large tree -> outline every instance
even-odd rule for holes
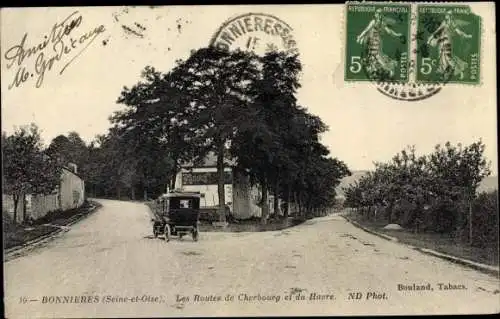
[[[87,155],[87,147],[85,143],[77,132],[70,132],[67,136],[63,135],[59,135],[52,140],[47,150],[47,154],[53,157],[57,158],[63,163],[67,164],[71,162],[76,164],[79,166],[83,166],[85,163]]]
[[[290,142],[299,128],[295,124],[294,118],[303,111],[297,104],[295,93],[300,86],[299,77],[301,66],[297,56],[279,52],[269,52],[259,59],[261,75],[251,88],[252,101],[249,105],[250,120],[243,123],[238,127],[231,148],[231,153],[237,158],[238,170],[250,176],[251,183],[261,185],[261,191],[262,223],[266,222],[269,212],[267,195],[269,190],[273,191],[275,214],[277,214],[279,208],[278,201],[283,180],[291,171],[298,168],[293,161],[291,155],[295,150]]]
[[[153,189],[160,185],[164,188],[173,187],[175,183],[175,177],[181,163],[192,158],[192,152],[190,146],[184,138],[184,128],[177,119],[184,111],[187,103],[180,92],[178,84],[174,82],[171,73],[164,74],[151,67],[146,67],[141,75],[143,80],[130,89],[125,87],[117,102],[125,104],[126,109],[115,113],[110,119],[123,142],[124,152],[134,163],[137,181],[141,183],[144,190]]]
[[[183,95],[189,99],[188,107],[179,120],[191,129],[186,133],[191,144],[196,145],[197,153],[196,160],[203,158],[211,151],[217,155],[218,193],[219,204],[218,209],[220,221],[225,221],[225,192],[224,188],[225,180],[224,168],[226,164],[225,161],[230,155],[228,148],[239,128],[245,123],[255,121],[250,105],[254,97],[252,89],[254,84],[260,76],[258,58],[252,53],[238,51],[234,52],[223,51],[212,47],[195,50],[186,61],[180,63],[172,72],[176,82],[181,83]]]
[[[25,126],[18,129],[11,135],[2,134],[3,173],[3,183],[5,193],[13,196],[14,204],[14,221],[17,221],[17,213],[18,203],[20,199],[25,203],[25,196],[30,193],[37,194],[49,194],[56,189],[60,182],[61,170],[60,162],[46,154],[43,149],[38,128],[34,123],[29,126]],[[23,211],[25,214],[25,208],[23,204]],[[26,214],[23,219],[27,218]]]

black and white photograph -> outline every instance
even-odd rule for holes
[[[5,7],[0,10],[1,54],[2,195],[4,318],[77,318],[259,316],[310,316],[494,314],[500,312],[496,49],[495,3],[491,2],[455,3],[413,2],[348,2],[344,4],[110,6],[69,7]]]

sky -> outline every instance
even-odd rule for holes
[[[45,145],[58,135],[76,131],[88,143],[98,134],[104,134],[110,126],[108,116],[124,107],[115,102],[124,86],[131,87],[139,81],[141,71],[148,64],[166,73],[174,66],[177,59],[187,59],[191,50],[207,46],[218,29],[230,18],[247,13],[264,13],[273,15],[290,26],[303,67],[301,78],[302,87],[298,93],[299,102],[328,125],[329,131],[322,136],[322,142],[331,150],[331,155],[344,161],[351,170],[373,170],[373,161],[389,161],[393,155],[408,145],[414,145],[419,153],[430,153],[436,144],[453,143],[469,144],[481,138],[486,145],[486,158],[491,161],[493,174],[498,175],[497,158],[495,36],[494,5],[486,3],[475,3],[471,9],[482,18],[481,84],[475,86],[449,84],[435,95],[420,101],[399,101],[381,94],[371,82],[344,82],[345,25],[343,5],[217,6],[38,8],[1,9],[1,30],[2,130],[10,134],[17,127],[34,122],[40,127]],[[65,20],[75,28],[61,42],[68,46],[66,54],[54,61],[51,69],[46,68],[41,82],[40,76],[44,59],[46,67],[54,53],[50,44],[30,56],[26,53],[29,49],[43,44],[44,36],[50,38],[53,27]],[[22,60],[15,54],[22,45],[26,55]],[[26,70],[26,80],[22,81],[22,73],[18,70]]]

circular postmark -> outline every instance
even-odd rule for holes
[[[387,96],[398,100],[407,101],[419,101],[430,97],[440,92],[449,80],[450,78],[448,73],[447,76],[442,78],[442,79],[433,83],[418,83],[414,80],[410,78],[409,82],[402,82],[392,81],[389,79],[385,79],[382,77],[376,78],[372,78],[372,82],[375,83],[377,90],[381,93]],[[410,74],[414,71],[410,70]],[[411,65],[415,64],[412,61]]]
[[[391,77],[377,76],[371,77],[372,83],[374,83],[378,91],[383,94],[394,99],[404,101],[419,101],[431,97],[440,92],[449,79],[449,77],[444,77],[439,81],[432,83],[417,83],[414,79],[413,75],[414,71],[415,60],[412,59],[410,63],[409,71],[408,71],[410,80],[407,82],[402,82],[394,81]]]
[[[371,82],[375,84],[376,89],[381,93],[391,98],[403,101],[419,101],[430,97],[440,92],[442,88],[445,84],[447,79],[445,78],[438,82],[432,83],[418,83],[414,81],[412,76],[413,74],[414,65],[415,61],[412,59],[409,64],[408,73],[410,79],[406,82],[396,80],[394,75],[383,69],[379,68],[363,68],[366,76]],[[367,56],[366,59],[369,59],[373,57]]]
[[[223,50],[241,50],[252,51],[256,54],[263,55],[268,52],[279,51],[284,51],[293,54],[298,54],[297,43],[292,32],[293,30],[287,23],[272,15],[263,13],[245,13],[232,18],[223,23],[211,39],[210,45]]]
[[[398,100],[407,101],[416,101],[425,99],[434,95],[440,91],[443,85],[433,84],[424,84],[410,83],[378,82],[376,85],[377,90],[381,93],[387,96]]]

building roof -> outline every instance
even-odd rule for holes
[[[80,173],[75,172],[71,167],[73,166],[76,170],[78,167],[79,166],[75,163],[69,162],[67,163],[59,166],[61,169],[71,173],[76,176],[83,180],[83,178],[80,174]],[[55,158],[45,152],[42,154],[43,158],[44,159],[49,160]]]
[[[83,180],[82,176],[78,173],[74,172],[75,171],[71,169],[70,165],[64,165],[66,166],[62,166],[61,168],[66,171],[74,175]],[[77,164],[69,163],[70,164],[76,165]]]
[[[67,167],[63,166],[62,169],[80,178],[82,178],[79,174],[74,172],[74,171]]]

